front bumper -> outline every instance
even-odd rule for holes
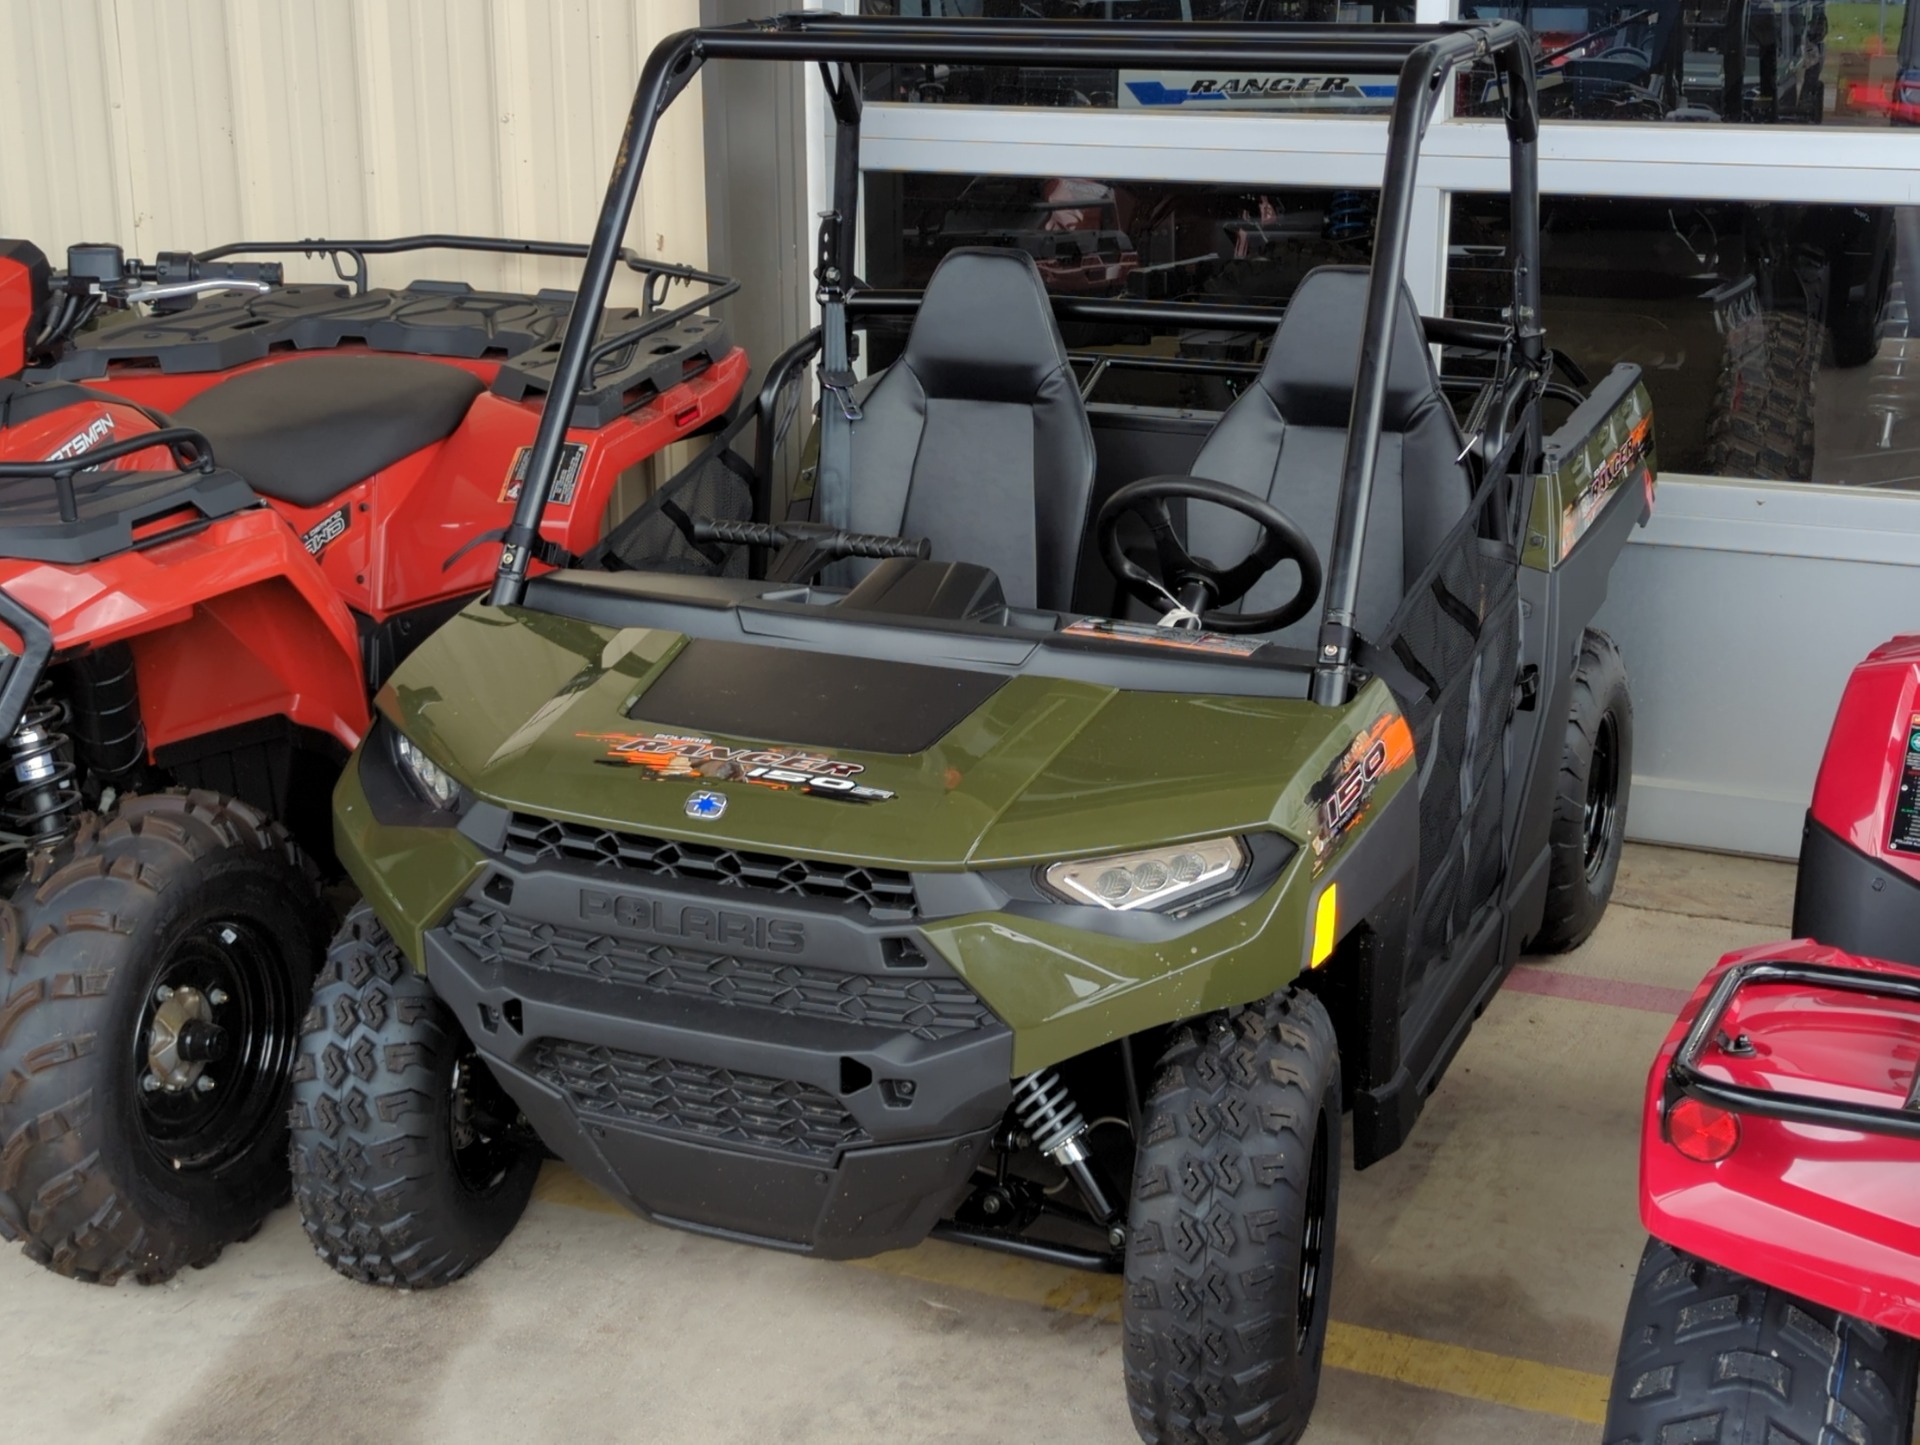
[[[957,1204],[1009,1103],[1013,1035],[929,945],[902,911],[699,884],[559,860],[516,857],[509,845],[423,940],[427,976],[545,1142],[586,1177],[647,1216],[682,1227],[829,1257],[859,1256],[914,1245]]]

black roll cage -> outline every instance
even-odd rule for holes
[[[1380,439],[1397,290],[1404,271],[1418,151],[1445,81],[1460,68],[1491,59],[1503,87],[1509,148],[1514,276],[1511,322],[1502,339],[1522,369],[1544,380],[1546,363],[1540,309],[1537,83],[1530,33],[1513,21],[1416,25],[1227,24],[1223,23],[933,20],[856,17],[803,12],[753,23],[682,31],[656,45],[641,72],[556,367],[550,397],[577,393],[591,363],[595,325],[607,295],[658,119],[708,59],[817,62],[836,121],[834,207],[822,224],[817,278],[823,314],[822,369],[828,390],[847,374],[847,302],[854,297],[861,101],[854,65],[864,61],[991,62],[1006,65],[1152,66],[1260,72],[1305,65],[1398,76],[1387,136],[1373,262],[1311,693],[1321,705],[1340,706],[1348,698],[1362,545]],[[556,475],[569,409],[547,406],[543,414],[489,599],[494,606],[522,604],[541,516]],[[1101,302],[1143,320],[1166,303]],[[1528,422],[1530,449],[1539,444],[1537,415]]]

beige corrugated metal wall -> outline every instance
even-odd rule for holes
[[[0,0],[0,51],[6,61],[10,137],[0,149],[0,233],[34,239],[58,265],[68,243],[114,240],[140,256],[243,239],[392,236],[430,230],[579,241],[588,239],[641,64],[657,39],[698,23],[698,0]],[[628,242],[643,255],[704,265],[707,239],[699,96],[687,94],[668,112],[656,137]],[[576,263],[434,257],[373,263],[376,282],[428,275],[514,289],[572,285]],[[323,265],[294,262],[289,278],[325,275]]]

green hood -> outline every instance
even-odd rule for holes
[[[781,736],[711,733],[648,716],[647,697],[687,642],[678,632],[618,629],[547,614],[475,605],[458,616],[409,659],[378,699],[382,710],[475,794],[507,807],[662,836],[909,869],[937,870],[1039,861],[1071,854],[1119,851],[1160,842],[1277,827],[1301,839],[1310,811],[1304,791],[1351,734],[1335,730],[1339,715],[1301,701],[1147,693],[1031,676],[1009,677],[923,750],[909,753],[803,746]],[[660,734],[709,739],[720,749],[775,749],[831,759],[861,785],[893,796],[859,803],[732,778],[660,773],[620,759],[621,743]],[[726,812],[713,820],[689,819],[686,800],[701,787],[724,794]],[[886,708],[888,686],[912,686],[911,669],[898,669],[899,682],[864,691],[849,707]]]

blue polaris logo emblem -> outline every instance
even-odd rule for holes
[[[708,790],[701,790],[690,794],[685,803],[685,811],[688,817],[704,820],[717,819],[723,815],[728,805],[728,798],[720,793]]]

